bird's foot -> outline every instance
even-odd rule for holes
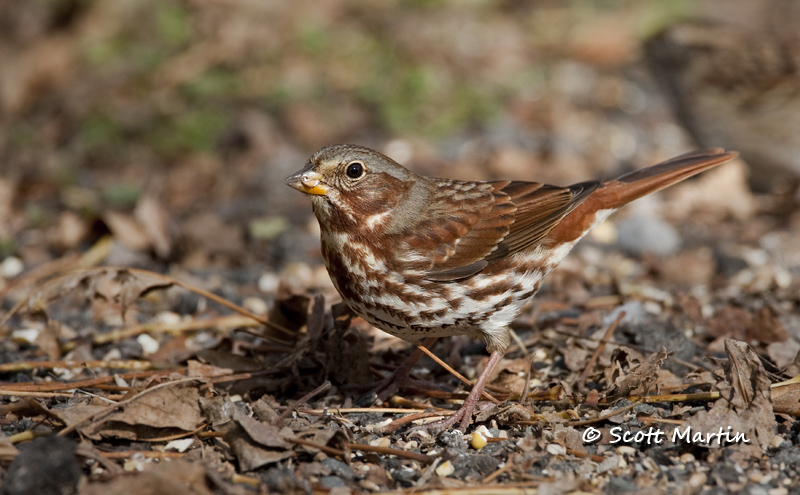
[[[426,431],[433,434],[452,428],[458,424],[458,429],[461,433],[465,433],[468,427],[471,422],[476,403],[469,404],[466,400],[460,409],[448,418],[441,420],[413,427],[408,431],[411,433],[418,431]]]
[[[493,351],[487,364],[473,388],[458,411],[453,415],[446,419],[412,428],[412,431],[426,430],[430,432],[438,432],[452,427],[459,423],[459,430],[464,433],[471,422],[473,413],[480,397],[494,369],[501,359],[503,354],[498,351]]]

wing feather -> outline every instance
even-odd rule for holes
[[[426,211],[420,212],[422,219],[417,222],[413,233],[404,235],[400,241],[413,255],[409,257],[425,274],[424,279],[436,281],[453,281],[473,276],[490,264],[539,242],[597,186],[596,182],[581,183],[565,188],[531,182],[509,181],[487,182],[466,182],[439,180],[435,197]]]

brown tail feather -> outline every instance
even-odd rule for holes
[[[711,148],[696,151],[681,155],[647,168],[631,172],[622,176],[615,180],[604,183],[601,189],[609,190],[600,194],[606,197],[607,207],[620,207],[627,203],[651,193],[658,191],[735,158],[739,154],[735,152],[727,152],[721,148]]]
[[[555,243],[573,241],[582,237],[596,222],[598,218],[597,212],[604,210],[614,210],[646,195],[660,190],[721,164],[729,161],[739,155],[735,152],[727,152],[720,148],[712,148],[684,154],[653,166],[626,174],[616,179],[602,183],[593,193],[548,234],[548,240]]]

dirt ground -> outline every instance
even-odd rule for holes
[[[532,493],[800,493],[800,336],[800,252],[799,171],[764,169],[749,155],[628,206],[591,232],[551,276],[513,327],[516,336],[488,390],[498,403],[484,402],[468,433],[410,431],[414,425],[450,414],[470,389],[429,357],[412,371],[419,382],[383,404],[374,400],[369,386],[395,369],[414,348],[351,316],[331,285],[320,256],[319,231],[307,198],[284,185],[284,178],[303,167],[311,152],[330,143],[351,142],[376,148],[421,174],[462,179],[522,179],[565,185],[589,179],[610,178],[707,144],[690,133],[645,60],[644,40],[681,18],[723,13],[732,19],[756,18],[747,2],[625,2],[538,1],[534,2],[207,0],[33,0],[0,2],[0,419],[0,494],[419,493],[523,494]],[[431,351],[470,380],[475,378],[489,358],[482,343],[456,338],[439,340]]]

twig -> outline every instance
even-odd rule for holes
[[[636,419],[645,424],[670,424],[681,425],[685,423],[685,420],[679,419],[656,418],[643,416]]]
[[[7,363],[0,365],[0,372],[23,371],[47,368],[96,368],[137,370],[146,371],[151,369],[155,366],[151,362],[138,360],[96,360],[92,361],[24,361]]]
[[[601,456],[592,454],[585,452],[581,452],[574,449],[566,448],[566,452],[571,455],[582,458],[588,458],[594,462],[602,462],[607,459]]]
[[[74,393],[43,392],[25,391],[2,389],[0,392],[0,396],[15,397],[29,397],[52,398],[62,397],[63,398],[70,398],[74,396]]]
[[[95,335],[92,339],[94,344],[103,344],[137,336],[144,333],[153,334],[164,333],[172,335],[209,328],[231,329],[252,326],[261,326],[263,323],[248,316],[236,315],[228,315],[207,319],[198,319],[173,323],[146,323],[113,330],[109,332]]]
[[[604,335],[603,339],[599,344],[581,375],[577,383],[578,389],[582,392],[586,392],[585,383],[593,369],[600,355],[605,347],[605,342],[611,338],[619,323],[626,314],[624,311],[621,311],[613,323],[609,326]]]
[[[471,382],[455,370],[432,353],[432,352],[423,346],[417,346],[432,359],[454,376],[465,384],[469,386],[474,386]],[[484,390],[482,392],[482,396],[496,404],[500,404],[502,402],[492,396]]]
[[[436,457],[424,454],[386,447],[382,447],[355,443],[347,443],[346,446],[352,450],[371,452],[387,455],[393,455],[426,463],[430,463],[434,461]]]
[[[278,425],[290,415],[294,411],[296,407],[307,402],[316,396],[329,390],[332,385],[330,381],[326,380],[325,382],[307,394],[297,401],[291,406],[286,409],[277,419],[273,421],[272,425]]]
[[[138,372],[131,372],[123,374],[113,375],[73,382],[47,383],[35,383],[31,382],[7,384],[0,384],[0,393],[10,389],[40,392],[53,392],[63,390],[71,390],[81,388],[93,388],[113,380],[117,377],[121,379],[126,380],[141,378],[145,378],[161,374],[180,373],[185,374],[186,370],[185,367],[173,370],[158,370]]]
[[[440,411],[426,412],[411,414],[395,420],[383,427],[375,429],[383,433],[393,433],[403,426],[414,421],[427,418],[453,415],[457,411],[441,410]]]
[[[384,408],[377,407],[373,408],[335,408],[318,409],[297,409],[298,413],[315,415],[336,414],[363,413],[403,414],[408,414],[425,412],[427,409]]]
[[[720,397],[719,392],[713,391],[702,392],[687,394],[671,394],[659,395],[637,396],[628,397],[628,400],[645,403],[664,402],[676,402],[710,400],[715,400]]]
[[[638,403],[638,401],[620,408],[612,411],[610,413],[604,414],[595,418],[584,420],[569,422],[566,423],[567,426],[581,426],[585,425],[604,421],[608,419],[626,412],[633,409]]]

